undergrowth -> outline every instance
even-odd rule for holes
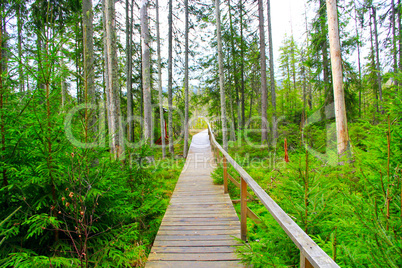
[[[229,143],[229,153],[309,236],[332,258],[342,267],[402,267],[402,217],[401,202],[402,187],[401,180],[402,128],[401,121],[402,107],[400,98],[396,98],[392,106],[377,125],[361,121],[356,121],[349,124],[353,155],[347,161],[339,160],[342,164],[330,164],[331,160],[324,161],[313,153],[300,145],[300,133],[285,130],[293,127],[289,124],[280,130],[287,135],[279,136],[277,150],[256,148],[242,140],[241,146],[238,141]],[[257,224],[248,218],[248,243],[244,243],[237,250],[245,263],[257,267],[297,267],[299,263],[299,251],[267,210],[259,201],[252,201],[247,204],[261,219],[263,223]],[[317,146],[321,138],[325,144],[325,134],[319,131],[308,131],[307,140],[310,146],[314,140]],[[221,165],[213,173],[214,183],[223,184],[223,170]],[[238,199],[240,190],[229,181],[229,193],[232,199]],[[284,138],[288,139],[289,163],[284,162]],[[240,179],[235,170],[229,165],[228,172],[239,181]],[[240,213],[240,204],[235,204],[236,211]]]

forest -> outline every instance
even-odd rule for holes
[[[194,130],[207,128],[206,121],[210,123],[220,144],[315,242],[341,267],[402,267],[402,0],[304,0],[304,10],[297,10],[305,20],[296,22],[305,30],[283,33],[283,40],[275,40],[273,14],[288,11],[272,9],[274,1],[266,0],[174,0],[1,0],[0,6],[0,267],[144,267],[167,206],[185,162]],[[298,249],[267,210],[258,201],[252,200],[248,205],[259,216],[260,222],[248,221],[248,241],[236,249],[244,264],[254,267],[297,267],[300,261]],[[215,184],[222,184],[222,164],[218,163],[213,175]],[[240,198],[238,189],[229,184],[229,194],[232,199]],[[281,42],[279,50],[275,50],[275,42]],[[336,20],[339,30],[330,25]],[[332,15],[329,3],[335,4]],[[334,45],[341,49],[333,54]]]

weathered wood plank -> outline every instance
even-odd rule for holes
[[[204,225],[198,226],[191,225],[189,226],[180,226],[180,230],[224,230],[240,230],[240,225],[228,225],[230,226],[224,225],[210,225],[202,226]],[[176,230],[179,228],[176,226],[172,226],[164,225],[159,228],[159,231],[168,230]]]
[[[219,230],[172,230],[168,230],[170,231],[164,230],[159,230],[158,235],[170,235],[179,236],[198,235],[236,235],[240,233],[239,230],[228,230],[223,229]]]
[[[205,222],[216,221],[220,222],[225,221],[235,221],[239,219],[236,217],[203,217],[202,219],[196,218],[172,218],[168,217],[163,219],[163,222],[196,222],[201,221]]]
[[[161,260],[168,261],[220,261],[229,260],[231,261],[238,260],[238,258],[233,252],[231,253],[193,253],[185,254],[163,253],[150,253],[148,260],[153,261]]]
[[[182,246],[180,247],[168,246],[166,247],[153,247],[151,253],[155,252],[160,253],[233,253],[233,247],[227,246],[216,246],[206,247],[202,246],[196,247],[188,247]]]
[[[178,241],[183,240],[187,241],[200,240],[224,240],[232,238],[240,238],[240,234],[224,235],[215,235],[211,234],[207,235],[181,235],[183,236],[175,235],[160,235],[158,234],[155,240],[162,241]]]
[[[151,261],[149,262],[148,262],[146,267],[153,268],[189,268],[187,267],[196,268],[236,268],[245,267],[236,261],[196,261],[198,262],[190,261]]]
[[[154,247],[178,246],[194,247],[198,247],[200,246],[204,247],[215,246],[224,246],[222,247],[231,246],[236,246],[240,245],[237,241],[231,238],[227,238],[229,239],[219,240],[201,240],[189,241],[183,240],[179,241],[159,240],[154,242]]]

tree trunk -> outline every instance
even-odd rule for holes
[[[126,85],[127,91],[127,122],[128,120],[127,138],[129,142],[133,142],[134,139],[133,134],[133,121],[132,116],[133,118],[132,95],[132,30],[133,10],[135,6],[131,5],[131,19],[129,15],[130,7],[129,0],[126,0],[126,54],[127,62],[126,77],[127,81]],[[132,5],[134,2],[132,0]]]
[[[274,69],[273,48],[272,34],[271,15],[270,0],[267,0],[267,8],[268,30],[268,37],[269,49],[270,81],[271,94],[272,116],[272,135],[273,141],[272,139],[272,144],[275,148],[276,144],[276,141],[278,137],[277,126],[276,104],[276,93],[275,86]]]
[[[342,65],[341,54],[340,42],[339,38],[338,19],[336,0],[327,0],[327,4],[328,24],[329,31],[330,47],[332,70],[333,84],[335,107],[336,126],[337,132],[337,141],[338,155],[341,156],[347,151],[349,150],[349,141],[345,103],[343,85]]]
[[[312,110],[313,103],[312,92],[312,86],[310,82],[311,80],[311,68],[309,65],[307,72],[308,70],[307,77],[307,81],[308,81],[307,85],[308,97],[308,101],[309,109]],[[308,26],[307,13],[305,13],[305,20],[306,32],[310,32],[308,30]],[[307,37],[306,35],[306,47],[310,46],[309,45],[308,35]],[[307,50],[306,55],[307,53],[307,59],[309,60],[311,59],[311,55],[310,55]],[[307,9],[306,4],[305,5],[305,9]]]
[[[393,52],[392,50],[393,58],[393,67],[394,75],[396,76],[398,70],[397,57],[397,48],[396,44],[397,42],[396,27],[395,1],[393,0],[391,1],[392,19],[391,17],[392,23],[392,40]],[[395,76],[394,79],[394,85],[396,85],[396,92],[398,91],[398,87],[399,85],[397,80]]]
[[[260,44],[260,56],[261,78],[261,143],[268,142],[267,136],[268,138],[267,113],[267,89],[266,66],[265,43],[264,17],[263,12],[263,4],[262,0],[258,0],[259,22]]]
[[[359,116],[361,119],[361,105],[362,87],[362,83],[361,66],[360,47],[360,37],[358,29],[358,24],[357,9],[355,0],[352,2],[354,3],[355,15],[355,24],[357,40],[357,44],[358,62],[359,80],[358,86],[359,88]]]
[[[224,82],[223,59],[222,44],[221,33],[220,10],[220,2],[219,0],[215,0],[215,12],[217,32],[218,53],[219,73],[220,100],[221,106],[221,115],[222,131],[223,145],[223,149],[227,151],[228,150],[227,135],[226,110],[225,93]]]
[[[235,35],[233,26],[231,8],[231,2],[232,1],[228,0],[229,17],[230,25],[230,39],[231,45],[232,61],[234,80],[236,92],[236,101],[237,109],[236,107],[237,113],[237,129],[240,130],[241,126],[241,110],[240,106],[239,89],[240,83],[239,85],[238,77],[236,59],[236,54],[234,38]]]
[[[158,71],[158,91],[159,101],[160,123],[161,134],[162,152],[162,157],[164,158],[166,157],[165,138],[166,134],[165,133],[165,129],[163,105],[162,78],[161,57],[160,35],[159,20],[159,0],[156,0],[156,20],[157,42],[157,51],[158,57],[157,61]]]
[[[235,115],[233,107],[232,87],[232,80],[230,74],[228,74],[228,84],[229,86],[227,87],[229,99],[229,103],[230,123],[229,121],[230,127],[230,134],[229,139],[230,141],[234,141],[236,140],[235,129],[235,119],[234,117]],[[228,62],[230,62],[230,59],[228,59]]]
[[[17,42],[18,50],[18,57],[20,61],[18,64],[19,84],[19,89],[21,93],[26,91],[25,90],[25,82],[23,73],[23,69],[22,62],[23,62],[22,57],[22,31],[21,12],[21,7],[22,3],[21,2],[16,4],[16,8],[17,8],[16,12],[17,22],[17,26],[18,44]]]
[[[4,32],[3,20],[4,19],[0,18],[0,110],[1,116],[0,114],[1,124],[0,126],[1,130],[1,136],[2,162],[4,163],[6,159],[6,155],[5,153],[6,149],[5,144],[5,123],[4,116],[5,110],[4,106],[5,88],[3,84],[3,73],[5,73],[5,69],[4,48],[4,44],[5,42],[3,38],[3,30]],[[5,167],[5,165],[3,165],[2,172],[2,186],[4,187],[8,185],[7,171]],[[3,8],[1,3],[0,8]]]
[[[148,11],[147,13],[148,5],[148,0],[142,0],[140,14],[141,12],[141,30],[142,52],[142,79],[143,83],[144,105],[144,139],[150,144],[152,144],[152,118],[151,95],[151,76],[150,53],[150,40],[148,22]]]
[[[300,72],[301,70],[302,88],[303,110],[302,111],[302,118],[300,126],[301,134],[301,144],[304,143],[305,140],[303,128],[306,121],[306,117],[307,97],[307,91],[306,89],[307,85],[306,72],[306,68],[304,64],[305,60],[305,55],[306,53],[304,49],[302,49],[300,53],[301,55],[301,65]]]
[[[189,17],[188,4],[188,0],[184,0],[185,6],[185,77],[184,81],[185,91],[185,111],[184,132],[184,144],[183,155],[185,159],[187,157],[188,147],[188,140],[189,136],[188,123],[189,118],[188,117],[189,109],[188,104],[189,106],[189,99],[188,92],[189,88],[188,79],[189,81],[188,74],[188,65],[189,43],[188,37],[189,27]]]
[[[401,0],[398,0],[398,27],[399,33],[398,31],[399,38],[398,36],[399,46],[398,52],[399,56],[399,71],[402,71],[402,21]],[[399,81],[398,82],[399,84]]]
[[[172,91],[173,69],[173,60],[172,56],[173,46],[172,42],[173,36],[173,24],[172,20],[173,10],[172,5],[173,7],[173,0],[169,0],[169,6],[168,23],[169,27],[168,38],[168,107],[168,125],[169,147],[169,151],[172,156],[174,155],[173,132],[173,118],[172,112],[173,101]]]
[[[326,17],[325,0],[320,0],[320,9],[319,13],[320,19],[320,24],[322,36],[322,50],[323,72],[324,91],[325,97],[325,103],[324,101],[325,106],[329,105],[334,102],[334,99],[333,92],[330,87],[329,72],[328,48],[326,33],[326,24],[325,26]],[[324,112],[325,108],[321,110]]]
[[[82,0],[82,15],[83,37],[84,76],[84,95],[86,104],[90,103],[93,104],[95,103],[95,95],[94,74],[93,61],[94,63],[93,42],[93,19],[92,0]],[[95,132],[95,123],[96,119],[94,111],[91,109],[85,109],[85,138],[87,139],[88,135],[88,131],[90,131],[92,136]]]
[[[370,25],[370,42],[371,60],[371,66],[372,70],[375,70],[376,68],[375,56],[374,45],[373,36],[372,23],[372,19],[371,17],[372,15],[370,11],[369,27]],[[373,81],[373,87],[372,85],[374,96],[375,94],[376,101],[375,105],[376,107],[376,111],[379,112],[378,94],[376,85],[376,81]],[[375,114],[374,112],[374,116],[375,118]]]
[[[241,127],[243,131],[245,124],[245,90],[244,71],[244,53],[243,34],[243,5],[242,0],[240,0],[240,4],[239,2],[240,8],[240,35],[241,41],[240,45],[241,53],[241,108],[242,114]]]
[[[124,148],[124,142],[120,118],[120,102],[118,78],[118,68],[116,42],[115,4],[114,0],[105,0],[105,19],[107,59],[107,68],[108,74],[107,76],[108,90],[107,94],[109,99],[108,107],[109,129],[109,133],[111,141],[111,151],[116,159],[123,156]]]
[[[374,32],[375,41],[376,59],[376,64],[377,76],[378,90],[380,102],[380,108],[381,112],[383,112],[382,105],[383,100],[382,93],[382,80],[380,67],[379,50],[378,33],[377,28],[376,9],[373,5],[372,7],[373,16]]]
[[[111,106],[111,102],[109,92],[110,92],[109,85],[109,73],[108,66],[109,66],[107,37],[106,24],[106,0],[102,0],[103,10],[104,8],[103,17],[103,43],[104,65],[104,92],[106,96],[106,103],[105,108],[107,116],[107,124],[109,135],[111,137],[112,121],[113,123],[111,116],[111,112],[108,108]],[[112,153],[114,147],[113,143],[111,138],[110,138],[109,139],[109,147]]]

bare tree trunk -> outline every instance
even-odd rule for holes
[[[249,116],[248,120],[250,123],[251,119],[253,104],[253,99],[255,83],[255,77],[253,74],[252,79],[251,83],[252,81],[250,96],[250,103]],[[257,93],[257,97],[258,99],[258,95]],[[250,124],[249,127],[250,129]]]
[[[17,22],[17,26],[18,44],[17,42],[18,50],[18,56],[20,61],[21,61],[18,65],[19,84],[19,88],[20,92],[25,92],[25,82],[23,73],[22,58],[22,31],[21,12],[21,7],[22,3],[17,3],[16,5],[17,11],[16,9]]]
[[[304,135],[304,131],[302,131],[303,128],[306,121],[306,114],[307,108],[306,110],[307,104],[306,102],[307,98],[307,88],[306,90],[307,85],[306,72],[306,68],[304,64],[302,64],[306,61],[305,56],[306,53],[304,49],[302,49],[300,53],[301,55],[301,68],[302,88],[302,95],[303,103],[302,118],[300,127],[301,129],[301,143],[304,143],[305,139]]]
[[[64,61],[60,56],[60,74],[61,80],[60,84],[61,88],[61,108],[64,109],[66,103],[67,85],[65,74],[67,68],[65,65]]]
[[[118,68],[116,44],[116,30],[115,11],[114,0],[105,0],[105,18],[107,59],[108,81],[108,92],[107,92],[109,99],[108,107],[109,127],[109,133],[111,137],[111,150],[115,158],[120,158],[124,152],[124,142],[120,118],[120,102],[118,78]]]
[[[276,104],[276,93],[275,86],[274,69],[273,48],[272,34],[271,15],[270,0],[267,0],[267,10],[268,28],[268,32],[269,54],[270,76],[271,99],[272,111],[273,111],[272,116],[272,144],[275,148],[276,144],[276,141],[278,137],[277,125]]]
[[[376,69],[375,55],[374,46],[373,36],[372,23],[372,15],[370,11],[369,27],[370,25],[370,42],[371,60],[371,65],[372,69]],[[373,81],[373,87],[372,85],[374,96],[375,94],[376,101],[375,106],[376,104],[376,111],[379,112],[378,94],[377,89],[375,83],[377,82]],[[374,112],[374,116],[375,118],[375,114]]]
[[[189,27],[189,17],[188,4],[188,0],[184,0],[185,6],[185,77],[184,81],[185,85],[185,111],[184,132],[184,144],[183,155],[185,159],[187,157],[188,147],[188,140],[189,136],[188,123],[189,118],[188,117],[189,109],[188,104],[189,106],[189,99],[188,92],[189,88],[188,81],[189,80],[188,75],[188,65],[189,43],[188,37]]]
[[[106,24],[106,0],[102,0],[103,8],[104,9],[103,16],[103,38],[104,68],[104,83],[105,89],[104,87],[104,92],[106,96],[106,104],[105,108],[107,113],[107,124],[109,135],[110,137],[111,135],[112,123],[113,121],[111,117],[111,112],[108,108],[112,105],[109,93],[110,92],[109,85],[109,72],[108,68],[109,64],[108,51],[107,37]],[[109,147],[112,153],[114,146],[112,139],[109,139]]]
[[[355,24],[357,40],[357,44],[358,60],[359,81],[358,85],[359,89],[359,117],[361,117],[361,104],[362,88],[362,84],[361,65],[360,46],[360,37],[358,29],[358,24],[357,9],[355,0],[352,2],[354,3],[355,17]]]
[[[84,96],[86,105],[87,103],[95,104],[95,95],[94,74],[93,61],[94,63],[93,48],[93,19],[92,0],[82,0],[82,17],[83,35],[83,39],[84,75]],[[88,136],[88,130],[92,136],[95,132],[95,124],[96,118],[93,109],[88,109],[88,107],[85,111],[85,140]]]
[[[324,90],[325,100],[325,105],[330,105],[334,100],[333,93],[330,87],[329,72],[328,48],[326,34],[324,35],[322,37],[322,51],[323,73]],[[325,0],[320,0],[320,9],[319,13],[320,17],[320,22],[321,31],[322,33],[326,33],[325,22],[326,11],[325,8]],[[323,112],[326,109],[322,109]]]
[[[234,78],[235,87],[236,91],[237,119],[237,127],[239,131],[241,127],[241,112],[239,94],[239,85],[237,69],[236,58],[236,53],[234,39],[234,31],[232,19],[231,6],[231,2],[232,1],[228,0],[229,17],[230,25],[230,40],[231,44],[232,62]]]
[[[134,140],[133,133],[133,122],[132,118],[133,114],[132,101],[132,30],[133,10],[135,6],[131,5],[131,19],[130,16],[130,6],[129,1],[131,0],[126,0],[126,52],[127,64],[126,77],[127,81],[126,85],[127,91],[127,119],[128,123],[127,138],[130,143]],[[131,2],[134,3],[134,1]]]
[[[311,78],[311,69],[312,68],[308,67],[307,81],[308,81],[307,85],[308,95],[308,101],[309,109],[312,110],[313,103],[312,90],[312,86],[310,82]],[[308,26],[307,13],[305,13],[305,18],[306,34],[308,31]],[[306,40],[306,47],[310,46],[309,45],[309,40],[307,35]],[[310,59],[311,57],[312,56],[308,54],[308,52],[306,52],[307,54],[307,58]],[[306,5],[305,3],[305,10],[307,10]]]
[[[398,51],[399,57],[399,63],[398,67],[401,72],[402,70],[402,23],[401,0],[398,0],[398,36],[399,36],[398,39],[399,47]],[[399,80],[398,83],[400,84]]]
[[[396,20],[395,1],[393,0],[391,1],[392,19],[391,17],[392,23],[392,34],[393,58],[393,66],[395,76],[396,74],[398,70],[397,57],[397,49],[396,42],[397,44],[396,25]],[[399,84],[397,78],[396,80],[396,76],[394,79],[394,83],[396,86],[396,93],[398,90]]]
[[[230,134],[229,139],[230,141],[234,141],[236,140],[235,129],[235,121],[234,117],[235,115],[233,107],[232,87],[232,80],[230,74],[228,74],[228,83],[229,85],[227,89],[228,89],[229,103],[230,123],[229,121],[230,127]],[[229,57],[228,62],[230,62],[230,58]]]
[[[263,12],[263,4],[262,0],[258,0],[259,22],[260,44],[260,50],[261,84],[261,143],[268,142],[268,136],[267,115],[267,89],[266,66],[265,43],[264,17]]]
[[[160,123],[161,134],[162,152],[162,157],[164,158],[166,157],[165,138],[164,116],[163,105],[162,84],[162,78],[161,57],[161,49],[160,42],[159,13],[159,0],[156,0],[156,20],[157,42],[157,51],[158,57],[157,61],[158,69],[158,91],[159,101]]]
[[[244,71],[244,53],[243,34],[243,5],[242,0],[240,0],[240,4],[239,2],[240,8],[240,35],[241,41],[240,45],[241,55],[241,106],[242,114],[241,127],[243,131],[245,124],[245,90]]]
[[[172,113],[173,99],[172,93],[173,73],[173,60],[172,56],[173,46],[172,42],[173,34],[173,23],[172,19],[173,11],[172,5],[173,7],[173,0],[169,0],[169,6],[168,23],[169,27],[168,40],[168,107],[168,125],[169,147],[169,151],[172,156],[174,155],[173,132],[173,117]]]
[[[327,0],[327,8],[329,32],[330,46],[331,59],[332,69],[333,85],[335,106],[336,126],[337,132],[337,141],[338,155],[341,156],[347,151],[349,150],[349,140],[347,124],[347,120],[343,86],[342,64],[341,55],[341,51],[339,37],[338,20],[336,0]]]
[[[221,33],[220,10],[220,2],[219,0],[215,0],[215,12],[217,32],[218,53],[219,73],[220,100],[221,104],[221,112],[222,130],[223,146],[224,150],[228,151],[227,132],[226,107],[225,96],[224,79],[223,62],[222,41],[221,37]]]
[[[4,101],[5,95],[4,97],[5,89],[3,83],[3,73],[5,72],[4,45],[3,33],[4,31],[3,20],[4,19],[0,18],[0,113],[1,113],[0,117],[1,123],[0,122],[1,136],[2,157],[1,157],[3,164],[6,159],[6,155],[5,153],[6,149],[5,144],[6,144],[5,135],[6,132],[5,127],[4,113],[5,113]],[[3,178],[2,186],[4,187],[8,185],[8,180],[6,167],[4,166],[3,165],[2,172],[2,180]],[[3,8],[1,2],[0,4],[0,8]]]
[[[142,52],[142,77],[143,83],[144,105],[144,139],[150,144],[152,144],[152,123],[151,92],[151,83],[150,46],[150,42],[148,22],[148,11],[147,13],[148,5],[148,0],[142,0],[141,5],[141,30]]]
[[[380,109],[382,113],[383,111],[382,104],[383,100],[382,93],[382,80],[380,67],[379,50],[378,33],[377,28],[376,9],[373,5],[372,8],[373,15],[374,33],[375,41],[376,59],[377,79],[379,96],[380,102]]]

